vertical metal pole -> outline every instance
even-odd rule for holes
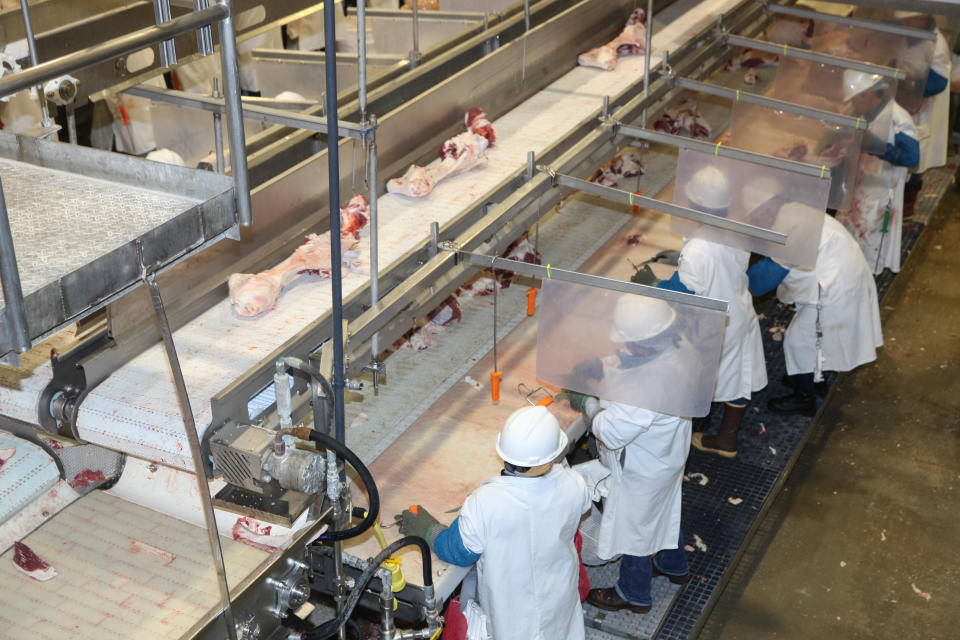
[[[646,21],[645,58],[645,70],[643,82],[645,98],[649,96],[650,76],[650,61],[652,52],[653,12],[653,0],[648,0],[647,4]],[[641,117],[641,126],[645,128],[647,120],[647,108],[645,107],[642,112]]]
[[[530,0],[524,0],[524,8],[525,28],[525,32],[529,32],[531,25]]]
[[[28,0],[20,0],[28,46],[31,62],[31,66],[35,67],[39,65],[39,57],[28,4]],[[52,123],[50,116],[45,94],[42,84],[38,84],[36,89],[41,110],[41,125],[44,127],[50,127]]]
[[[226,626],[227,636],[232,640],[237,639],[225,567],[209,485],[203,463],[199,439],[188,393],[159,288],[153,273],[144,273],[143,278],[149,290],[175,387],[177,398],[194,464],[194,470],[203,510],[211,550],[217,575],[222,601],[224,622]]]
[[[335,2],[324,2],[325,67],[326,91],[325,99],[328,130],[327,138],[328,160],[328,185],[331,228],[330,234],[332,259],[331,265],[332,318],[333,322],[333,377],[335,434],[338,441],[345,442],[344,407],[344,374],[343,313],[342,299],[340,218],[339,135],[337,89],[336,47],[330,45],[335,42]]]
[[[365,8],[366,0],[357,0],[357,9],[358,21],[357,26],[358,32],[358,98],[360,110],[360,118],[362,123],[366,121],[367,101],[367,79],[366,56],[366,21]]]
[[[376,129],[372,133],[368,148],[369,188],[368,197],[370,213],[370,283],[371,305],[375,305],[379,300],[379,263],[378,240],[378,196],[377,181],[378,177]],[[372,356],[375,364],[380,353],[379,338],[379,333],[374,333],[371,339],[371,346]],[[370,126],[376,127],[376,117],[371,117]],[[375,380],[378,372],[374,372]]]
[[[198,29],[197,34],[198,52],[204,56],[208,55],[214,51],[212,29],[209,25]],[[194,11],[206,9],[209,5],[209,0],[193,0]]]
[[[235,183],[238,221],[241,226],[247,227],[252,224],[252,208],[250,198],[247,161],[237,58],[236,41],[231,0],[217,0],[218,3],[228,8],[231,13],[219,23],[221,51],[221,62],[224,86],[224,94],[230,141],[230,164]]]
[[[77,143],[76,119],[74,106],[72,104],[66,108],[67,130],[69,143],[76,145]]]
[[[169,68],[177,63],[175,44],[173,39],[160,41],[159,47],[161,66]],[[173,20],[169,0],[153,0],[155,12],[155,19],[157,26]]]
[[[214,111],[213,116],[214,133],[215,141],[216,169],[218,173],[223,174],[225,166],[224,157],[222,121],[222,114],[218,111]],[[219,86],[219,78],[214,77],[213,82],[212,95],[215,99],[221,97]]]
[[[412,28],[413,48],[410,54],[410,58],[411,69],[416,68],[419,62],[420,57],[419,36],[418,0],[412,0]]]
[[[31,346],[19,273],[2,183],[0,181],[0,284],[2,288],[5,304],[5,312],[10,335],[10,346],[20,353],[26,352]]]

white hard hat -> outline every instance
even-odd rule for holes
[[[516,410],[507,419],[497,439],[496,451],[503,460],[517,466],[532,467],[552,462],[558,458],[566,449],[568,441],[566,434],[561,430],[558,420],[545,406],[531,406]]]
[[[843,72],[843,98],[844,102],[848,102],[857,96],[875,87],[883,78],[879,75],[848,69]]]
[[[298,93],[290,90],[285,90],[276,95],[274,99],[279,101],[296,102],[306,102],[308,101],[305,97]]]
[[[181,156],[175,151],[165,148],[161,148],[150,152],[146,155],[146,159],[159,162],[185,167],[185,162]]]
[[[685,193],[691,208],[701,207],[711,210],[723,210],[728,208],[730,203],[730,187],[726,175],[714,166],[708,166],[696,172],[685,187]]]
[[[640,342],[652,339],[662,334],[672,326],[676,318],[676,313],[672,307],[664,301],[652,298],[646,298],[629,294],[625,294],[618,299],[614,309],[613,320],[613,326],[610,332],[610,340],[614,342]]]
[[[762,177],[750,181],[743,188],[741,192],[741,199],[744,209],[747,213],[751,212],[781,193],[782,189],[782,185],[775,179],[768,177]]]

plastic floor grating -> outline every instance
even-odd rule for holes
[[[737,458],[731,460],[692,449],[687,464],[687,481],[683,488],[683,529],[688,549],[692,580],[681,588],[670,584],[665,578],[655,578],[653,586],[654,606],[650,613],[643,615],[602,612],[588,605],[584,607],[588,638],[688,639],[696,636],[709,609],[723,587],[726,576],[744,549],[764,507],[770,503],[805,441],[813,420],[803,416],[784,416],[772,413],[766,407],[767,399],[790,393],[782,380],[786,372],[781,342],[774,339],[776,327],[787,327],[794,310],[769,298],[757,301],[768,373],[768,386],[754,397],[740,433]],[[904,263],[917,242],[933,212],[952,183],[958,162],[952,157],[947,167],[926,171],[923,189],[917,198],[914,216],[904,221],[902,239],[902,259]],[[587,567],[593,587],[603,587],[615,584],[619,562],[601,567]],[[878,294],[882,298],[897,275],[887,270],[877,277]],[[831,372],[819,390],[821,398],[838,377]],[[718,426],[722,410],[713,411],[711,430]]]

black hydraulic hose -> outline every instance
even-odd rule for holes
[[[315,430],[309,430],[309,439],[323,447],[332,450],[338,454],[356,470],[369,496],[369,507],[363,521],[355,527],[341,531],[335,531],[321,535],[318,539],[327,541],[342,540],[354,537],[361,534],[373,526],[379,514],[380,503],[379,494],[371,473],[358,456],[335,438]]]
[[[292,357],[283,358],[283,363],[287,366],[302,372],[308,375],[316,381],[323,389],[325,397],[324,399],[327,406],[326,417],[323,425],[321,425],[320,410],[318,406],[314,403],[313,410],[314,428],[323,428],[327,434],[332,434],[333,430],[334,400],[334,396],[333,389],[329,381],[321,374],[319,370],[308,362],[300,358]]]
[[[383,562],[389,558],[398,550],[409,545],[415,545],[419,547],[423,561],[423,579],[425,587],[432,587],[432,560],[429,545],[424,539],[416,536],[407,536],[390,544],[374,558],[370,560],[367,567],[358,578],[353,589],[347,599],[343,609],[337,617],[322,624],[317,627],[302,634],[301,640],[323,640],[336,634],[340,628],[346,624],[367,586]]]

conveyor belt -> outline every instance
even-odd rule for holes
[[[402,257],[409,248],[429,235],[429,222],[450,220],[509,175],[524,165],[528,151],[539,151],[568,132],[595,110],[603,95],[616,95],[643,75],[644,59],[640,56],[623,58],[613,72],[578,67],[494,123],[499,141],[489,153],[486,166],[441,183],[428,198],[414,200],[388,194],[380,198],[380,262],[387,265]],[[330,284],[303,276],[282,295],[276,309],[262,318],[248,319],[235,316],[226,299],[175,333],[175,337],[197,424],[204,428],[212,421],[209,399],[330,307]],[[128,363],[90,393],[81,406],[78,428],[81,436],[91,442],[182,468],[190,468],[187,445],[162,349],[157,345]],[[713,20],[715,15],[736,3],[732,0],[712,0],[698,5],[698,11],[681,17],[654,36],[655,49],[674,48]],[[359,245],[359,266],[348,271],[342,282],[345,297],[366,281],[368,235],[362,235]]]

